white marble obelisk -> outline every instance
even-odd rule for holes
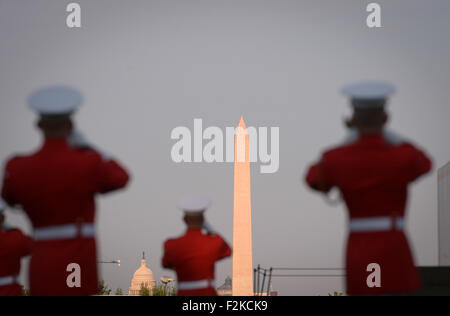
[[[244,120],[241,116],[241,119],[235,135],[234,187],[234,207],[233,230],[233,268],[232,291],[232,296],[254,296],[253,286],[252,243],[251,197],[250,165],[249,156],[249,138]]]

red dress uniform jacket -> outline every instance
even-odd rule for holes
[[[46,140],[42,148],[33,155],[26,157],[17,157],[7,163],[3,188],[2,196],[9,205],[21,205],[30,219],[34,229],[61,225],[94,223],[95,207],[94,198],[96,194],[110,192],[124,187],[127,183],[129,178],[127,172],[113,160],[104,161],[98,153],[90,150],[81,150],[70,147],[65,140]],[[95,238],[79,237],[75,239],[68,239],[36,241],[32,254],[30,266],[30,287],[31,295],[41,296],[54,295],[96,295],[98,284],[96,248]],[[71,272],[66,272],[67,266],[72,263],[77,263],[81,268],[81,287],[68,288],[66,280]]]
[[[15,230],[0,231],[0,279],[3,278],[12,276],[17,277],[20,273],[20,259],[31,254],[33,244],[32,239],[24,235],[21,231],[14,229]],[[0,286],[0,296],[23,296],[21,285],[15,283],[7,285]]]
[[[355,219],[375,217],[404,217],[407,200],[407,185],[431,170],[431,162],[425,154],[410,144],[392,145],[386,142],[382,136],[372,135],[364,136],[357,141],[325,152],[320,162],[312,166],[307,174],[306,180],[311,188],[327,192],[334,187],[339,188],[348,209],[350,219]],[[347,274],[347,292],[351,295],[363,295],[403,293],[417,290],[420,286],[420,278],[414,264],[413,259],[407,239],[403,231],[392,229],[391,231],[373,232],[360,232],[350,233],[347,246],[346,264]],[[371,272],[367,272],[367,266],[372,263],[380,264],[381,271],[381,288],[368,288],[367,279]]]
[[[231,256],[231,249],[224,239],[218,235],[203,234],[200,230],[187,230],[186,234],[180,238],[167,240],[164,245],[164,256],[162,262],[163,267],[175,270],[177,274],[178,282],[185,282],[205,280],[209,280],[214,281],[215,277],[215,262],[227,257]],[[218,296],[214,287],[210,287],[202,289],[186,290],[178,290],[178,296]]]

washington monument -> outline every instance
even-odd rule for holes
[[[251,208],[251,191],[250,172],[249,149],[249,137],[245,123],[242,116],[235,135],[235,150],[234,173],[234,207],[233,230],[233,269],[232,292],[232,296],[254,296],[253,285],[252,245],[252,231]]]

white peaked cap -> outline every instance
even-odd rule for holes
[[[178,206],[181,210],[182,210],[188,213],[200,213],[204,211],[208,208],[210,207],[211,203],[212,202],[210,198],[203,196],[197,196],[190,195],[182,197],[179,201]]]
[[[342,93],[352,99],[365,100],[373,100],[386,99],[394,93],[395,93],[395,86],[387,82],[377,81],[363,81],[346,86],[342,89]]]
[[[28,101],[29,107],[40,115],[47,116],[69,115],[76,111],[79,106],[83,103],[83,95],[78,90],[65,86],[52,86],[35,91],[29,96]]]

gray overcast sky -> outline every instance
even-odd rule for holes
[[[179,235],[184,230],[176,203],[178,197],[186,192],[203,192],[213,197],[214,203],[208,214],[209,221],[232,243],[233,164],[174,164],[170,157],[172,129],[178,126],[193,128],[193,118],[202,118],[205,126],[235,126],[243,114],[248,126],[280,126],[280,170],[275,174],[259,174],[259,164],[252,169],[254,263],[269,267],[343,267],[346,213],[343,206],[329,207],[320,196],[311,193],[302,182],[305,169],[325,147],[340,141],[345,133],[341,119],[350,113],[345,99],[337,92],[343,84],[361,79],[387,79],[398,85],[398,92],[391,102],[391,128],[413,139],[431,154],[435,162],[435,171],[411,189],[408,229],[419,265],[437,265],[437,187],[436,168],[450,160],[449,133],[450,31],[450,2],[446,0],[376,1],[382,5],[382,29],[368,29],[365,24],[367,1],[346,0],[200,1],[101,0],[93,1],[79,0],[82,10],[82,29],[68,29],[65,25],[67,1],[45,0],[0,0],[0,158],[3,162],[13,153],[30,151],[40,145],[40,136],[34,128],[34,117],[24,105],[28,93],[44,85],[62,83],[76,86],[84,92],[87,101],[76,117],[78,125],[95,144],[119,158],[131,171],[134,180],[125,192],[100,198],[98,215],[100,259],[122,259],[122,267],[101,266],[102,276],[112,288],[128,289],[133,272],[137,269],[142,250],[148,254],[150,266],[157,278],[173,274],[161,268],[162,244],[167,237]],[[275,279],[272,285],[284,295],[308,294],[325,295],[331,291],[344,289],[341,279]],[[220,284],[231,271],[231,259],[217,265],[217,280]],[[9,221],[29,231],[28,222],[19,214],[9,216]]]

